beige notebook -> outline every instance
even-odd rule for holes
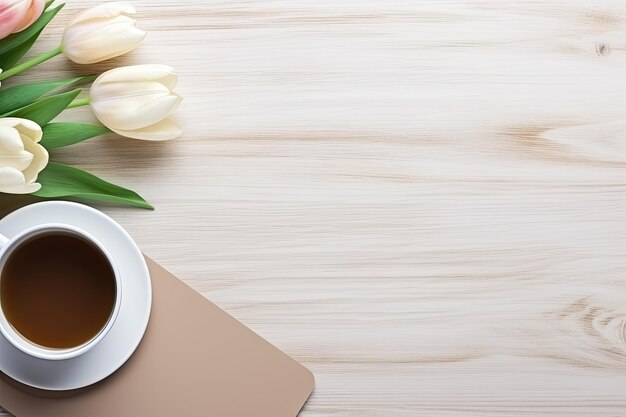
[[[17,383],[4,375],[0,378],[0,405],[18,417],[176,417],[295,417],[313,390],[314,380],[310,371],[276,348],[151,260],[147,259],[153,286],[153,301],[151,318],[144,338],[137,350],[125,365],[108,378],[90,387],[70,392],[49,392],[36,390]],[[0,212],[7,208],[0,200]]]

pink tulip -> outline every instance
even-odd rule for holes
[[[45,0],[0,0],[0,40],[13,33],[20,32],[28,27],[37,20],[42,13],[45,5]]]
[[[27,28],[35,22],[41,15],[44,9],[45,4],[45,0],[27,0],[23,2],[25,2],[28,6],[26,13],[25,13],[21,22],[16,28],[13,33],[19,32]]]

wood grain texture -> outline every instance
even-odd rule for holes
[[[109,136],[53,153],[53,159],[92,170],[103,177],[138,190],[158,208],[153,212],[100,206],[131,232],[145,252],[247,325],[311,368],[317,376],[317,389],[301,417],[448,416],[452,417],[539,416],[626,416],[626,2],[601,0],[421,1],[408,0],[264,1],[135,0],[143,27],[151,32],[144,45],[130,56],[85,69],[58,59],[21,79],[51,78],[68,72],[101,70],[123,64],[153,62],[171,63],[180,72],[180,91],[187,97],[177,117],[187,130],[183,138],[167,143],[148,143]],[[57,43],[62,23],[93,0],[72,0],[37,48],[42,50]],[[70,117],[89,117],[82,108]]]

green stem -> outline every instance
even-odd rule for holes
[[[66,108],[68,109],[82,106],[89,105],[90,103],[90,101],[88,97],[84,97],[86,98],[82,98],[74,99]]]
[[[0,73],[0,80],[3,80],[27,70],[48,60],[62,53],[62,47],[60,46],[47,52],[41,54],[31,59],[4,72]]]

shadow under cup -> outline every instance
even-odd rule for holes
[[[104,336],[112,324],[119,309],[120,289],[118,274],[105,249],[86,233],[69,227],[48,225],[25,233],[9,241],[0,256],[0,329],[11,343],[28,354],[45,359],[68,359],[84,352]]]

